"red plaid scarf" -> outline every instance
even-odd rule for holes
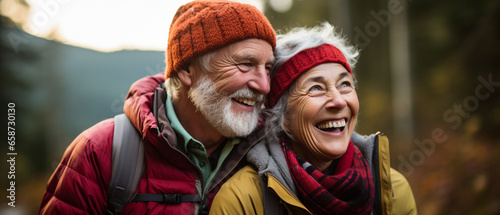
[[[336,168],[333,172],[333,175],[325,175],[310,164],[295,155],[291,148],[290,144],[282,140],[282,146],[289,168],[291,174],[298,191],[299,198],[306,207],[314,214],[370,214],[374,200],[374,186],[371,177],[370,171],[363,156],[357,147],[353,145],[352,140],[349,144],[346,152],[338,161]]]

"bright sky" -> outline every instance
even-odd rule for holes
[[[104,51],[113,51],[123,49],[162,50],[166,49],[169,26],[176,11],[180,6],[192,0],[73,0],[28,0],[31,8],[28,22],[24,29],[30,33],[42,37],[46,37],[55,30],[60,41],[74,45]],[[262,11],[263,7],[262,0],[238,0],[242,2],[252,4]]]

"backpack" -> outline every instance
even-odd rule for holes
[[[143,172],[145,163],[144,160],[144,146],[142,138],[138,132],[125,114],[119,114],[114,117],[114,128],[112,150],[112,169],[109,187],[107,191],[108,199],[106,214],[119,214],[128,202],[157,202],[173,204],[179,204],[183,202],[203,202],[199,195],[165,194],[135,194],[136,189]]]

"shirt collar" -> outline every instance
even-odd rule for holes
[[[166,114],[171,124],[172,129],[177,133],[178,144],[179,143],[181,143],[184,151],[188,150],[187,149],[188,143],[191,141],[201,144],[198,140],[194,139],[184,128],[176,115],[171,98],[168,94],[167,96],[166,103],[166,110],[167,108]]]

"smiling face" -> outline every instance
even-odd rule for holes
[[[204,116],[216,130],[226,137],[233,137],[246,136],[254,129],[257,124],[261,107],[264,101],[265,95],[269,92],[270,86],[269,72],[274,60],[273,51],[271,45],[265,41],[257,39],[248,39],[230,45],[215,52],[209,64],[209,72],[196,72],[198,75],[192,87],[189,91],[189,96],[196,107]],[[198,65],[194,65],[193,69],[200,71],[201,67]]]
[[[324,63],[311,68],[300,76],[292,87],[288,102],[289,107],[285,117],[284,127],[293,136],[298,143],[292,144],[293,149],[295,153],[318,168],[322,165],[340,157],[345,153],[352,134],[355,128],[359,109],[359,103],[354,86],[353,75],[346,70],[341,64],[335,63]]]

